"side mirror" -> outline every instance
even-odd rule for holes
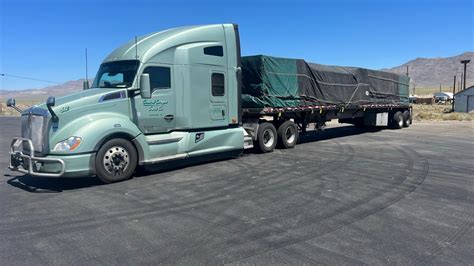
[[[140,84],[141,96],[143,99],[147,99],[151,98],[150,78],[149,75],[150,74],[141,74],[140,79]]]
[[[7,107],[10,107],[16,110],[17,112],[21,113],[24,111],[20,109],[21,108],[16,107],[16,102],[14,98],[9,98],[6,103]]]
[[[58,117],[52,108],[52,106],[55,106],[55,97],[51,96],[47,98],[46,103],[47,108],[50,113],[52,118],[51,118],[54,123],[58,122]]]
[[[49,106],[55,106],[55,97],[51,96],[47,98],[46,105]]]
[[[14,107],[16,104],[16,102],[14,98],[9,98],[6,103],[7,105],[7,107]]]

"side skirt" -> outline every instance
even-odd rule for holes
[[[243,149],[234,150],[203,155],[188,157],[181,159],[163,162],[159,162],[154,164],[150,164],[141,166],[141,168],[147,171],[156,172],[162,172],[174,170],[191,166],[205,163],[214,161],[218,161],[231,158],[237,158],[243,153]]]

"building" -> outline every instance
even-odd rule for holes
[[[470,86],[464,90],[459,92],[454,95],[455,99],[455,112],[466,112],[464,113],[470,112],[474,110],[474,86]]]
[[[440,100],[445,101],[449,101],[453,99],[453,93],[449,92],[435,92],[437,93],[433,93],[434,98],[438,101]]]

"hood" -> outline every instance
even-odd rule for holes
[[[90,89],[81,91],[76,93],[61,97],[57,98],[56,97],[56,101],[55,108],[69,103],[69,104],[73,104],[75,102],[81,102],[81,106],[84,102],[88,102],[88,100],[93,100],[94,102],[98,102],[94,100],[97,99],[104,95],[106,95],[112,92],[121,91],[124,89],[115,89],[93,88],[95,89]]]
[[[57,142],[79,134],[81,128],[97,120],[113,117],[123,119],[130,119],[130,102],[127,96],[127,89],[101,89],[90,89],[55,99],[55,105],[52,109],[59,119],[57,121],[53,121],[52,117],[45,103],[30,108],[24,111],[23,115],[27,114],[40,115],[49,115],[52,119],[41,120],[49,124],[45,126],[48,128],[48,138],[50,147],[53,147]]]
[[[108,98],[118,99],[119,98],[126,98],[126,89],[116,89],[97,88],[85,90],[72,94],[61,97],[55,98],[55,105],[53,109],[58,115],[62,113],[68,112],[70,110],[75,109],[89,105],[93,105]],[[46,104],[47,103],[43,103],[35,106],[39,108],[47,109]],[[108,95],[120,95],[120,97],[107,97]],[[24,111],[27,112],[27,110]]]

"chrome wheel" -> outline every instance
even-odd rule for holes
[[[284,122],[280,124],[277,131],[277,135],[278,139],[277,141],[280,148],[284,148],[286,149],[290,148],[294,148],[298,140],[298,134],[299,134],[297,126],[294,122],[290,121],[284,121]]]
[[[277,143],[277,133],[274,125],[268,122],[263,122],[265,123],[260,124],[257,133],[257,138],[255,146],[256,150],[263,153],[272,152],[274,149]]]
[[[270,148],[273,146],[275,141],[275,137],[274,132],[270,129],[265,129],[265,131],[263,133],[263,143],[265,147]]]
[[[127,168],[129,164],[129,154],[127,150],[123,147],[119,146],[114,146],[110,148],[109,148],[105,154],[104,153],[103,161],[103,165],[106,171],[110,174],[114,176],[121,175]]]
[[[294,142],[296,137],[296,133],[294,129],[294,127],[287,127],[285,132],[285,136],[288,143],[292,143]]]
[[[403,113],[403,127],[409,127],[411,123],[411,115],[410,111],[406,110]]]
[[[398,123],[400,128],[402,128],[404,124],[403,119],[403,118],[399,120]]]

